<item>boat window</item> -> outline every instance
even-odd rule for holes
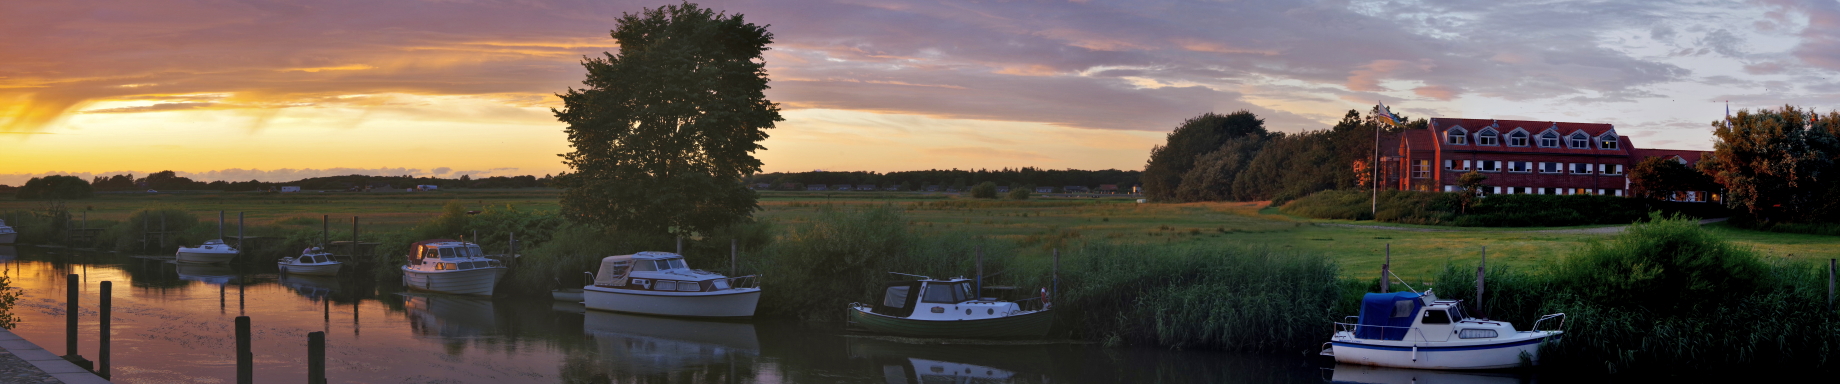
[[[925,288],[922,300],[929,303],[956,303],[955,298],[956,295],[962,295],[962,292],[958,291],[954,284],[944,283],[928,283]]]
[[[961,294],[959,300],[960,301],[972,300],[977,298],[976,292],[972,292],[975,288],[970,284],[958,284],[961,288]]]
[[[1498,337],[1497,331],[1492,329],[1460,329],[1457,336],[1461,339],[1493,338]]]
[[[469,252],[468,256],[472,256],[476,257],[483,256],[483,252],[480,246],[474,245],[468,247],[468,252]]]
[[[1412,314],[1414,307],[1413,303],[1410,301],[1398,300],[1400,301],[1394,301],[1394,309],[1392,317],[1397,318],[1409,318]]]
[[[633,271],[655,271],[654,265],[651,261],[647,260],[639,260],[633,263],[634,266]]]
[[[1456,321],[1464,319],[1469,316],[1463,311],[1461,307],[1453,305],[1449,310],[1449,315],[1451,320]]]
[[[423,254],[423,258],[439,258],[439,254],[435,248],[425,248]]]
[[[701,287],[699,283],[695,282],[680,282],[678,287],[678,291],[689,292],[697,292],[701,291]]]
[[[725,290],[731,288],[727,280],[714,280],[712,283],[714,290]]]
[[[461,262],[458,269],[473,269],[474,267],[474,263],[472,262]]]
[[[671,269],[688,269],[686,264],[683,259],[674,258],[666,260],[667,261]]]
[[[1451,322],[1447,313],[1443,310],[1429,310],[1425,312],[1425,316],[1423,320],[1423,324],[1448,324]]]
[[[439,248],[439,253],[440,257],[444,258],[455,257],[455,253],[453,248]]]
[[[884,307],[899,308],[905,308],[905,303],[909,294],[910,286],[892,286],[886,288],[883,304]]]
[[[653,290],[666,291],[672,291],[676,290],[677,281],[673,281],[659,280],[654,283]]]

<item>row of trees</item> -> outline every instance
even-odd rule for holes
[[[1421,119],[1396,127],[1383,127],[1373,119],[1364,119],[1358,111],[1351,110],[1331,129],[1298,133],[1269,132],[1263,125],[1263,120],[1247,110],[1224,115],[1208,113],[1185,121],[1169,134],[1166,144],[1153,149],[1142,176],[1145,196],[1155,200],[1180,202],[1232,200],[1290,200],[1319,191],[1370,185],[1369,171],[1376,130],[1395,133],[1405,129],[1423,128],[1428,121]]]
[[[788,173],[779,172],[753,175],[747,178],[748,183],[770,183],[775,189],[788,184],[860,185],[895,186],[907,190],[913,190],[930,185],[940,185],[964,190],[970,186],[985,183],[1015,187],[1028,186],[1078,186],[1095,187],[1099,185],[1118,185],[1122,190],[1138,184],[1141,171],[1112,169],[1100,170],[1082,170],[1072,169],[1052,170],[1030,167],[1015,168],[966,170],[953,169],[947,170],[934,169],[915,171],[904,171],[884,173],[858,171],[850,172],[826,172],[820,171]]]
[[[0,185],[0,190],[11,190],[19,199],[73,199],[90,197],[94,191],[131,191],[150,190],[167,191],[190,190],[253,191],[271,191],[283,186],[298,186],[306,190],[406,189],[421,185],[433,185],[443,188],[514,188],[547,187],[554,179],[550,176],[497,176],[475,179],[467,175],[456,178],[354,175],[318,177],[286,182],[265,182],[253,180],[244,182],[222,181],[202,182],[179,176],[172,171],[162,171],[138,179],[131,174],[98,176],[89,181],[73,176],[56,175],[30,179],[23,187],[15,188]]]

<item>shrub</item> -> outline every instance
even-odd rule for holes
[[[1006,198],[1013,200],[1026,200],[1030,198],[1031,193],[1029,188],[1024,187],[1022,188],[1012,188],[1010,192],[1007,193]]]
[[[997,198],[997,187],[995,183],[986,181],[970,188],[970,192],[974,198],[993,199]]]

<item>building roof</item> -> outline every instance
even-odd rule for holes
[[[1435,137],[1429,129],[1412,129],[1402,133],[1404,137],[1404,142],[1407,150],[1436,150]]]
[[[1630,155],[1633,145],[1626,136],[1618,134],[1618,148],[1613,150],[1600,150],[1595,147],[1580,149],[1571,148],[1563,140],[1578,132],[1584,132],[1593,139],[1615,129],[1612,124],[1538,121],[1476,119],[1442,118],[1432,118],[1428,129],[1425,134],[1429,136],[1430,142],[1442,150],[1461,150],[1518,153],[1568,154],[1587,155]],[[1439,139],[1441,133],[1453,128],[1461,128],[1473,137],[1467,145],[1450,145]],[[1497,145],[1489,146],[1476,145],[1473,136],[1485,129],[1493,129],[1501,135]],[[1562,142],[1559,148],[1538,147],[1538,136],[1550,130],[1557,132],[1561,137]],[[1523,147],[1507,146],[1507,135],[1517,129],[1528,132],[1531,145]]]

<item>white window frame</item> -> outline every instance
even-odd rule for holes
[[[1475,145],[1482,146],[1500,146],[1500,134],[1492,128],[1485,128],[1477,133],[1475,139]]]
[[[1603,150],[1618,150],[1620,147],[1618,136],[1613,130],[1597,137],[1598,145],[1598,149]]]
[[[1561,148],[1565,140],[1564,136],[1554,131],[1547,131],[1535,136],[1540,148]],[[1548,139],[1552,140],[1552,144],[1547,146],[1546,142]]]
[[[1500,160],[1476,160],[1477,164],[1476,169],[1481,172],[1501,172],[1502,169]]]
[[[1467,130],[1457,126],[1444,131],[1444,143],[1448,145],[1468,145],[1468,134]]]
[[[1623,164],[1605,164],[1599,164],[1599,173],[1606,175],[1623,175]]]
[[[1555,162],[1539,162],[1539,167],[1537,169],[1539,173],[1548,174],[1562,174],[1566,172],[1566,168],[1563,163]],[[1546,167],[1551,163],[1552,167]]]
[[[1517,128],[1506,135],[1505,144],[1510,147],[1529,147],[1531,142],[1532,135],[1523,129]],[[1516,139],[1520,140],[1520,144],[1515,144]],[[1517,134],[1522,135],[1522,137],[1513,137]]]
[[[1576,149],[1591,149],[1590,141],[1593,139],[1588,135],[1581,131],[1565,137],[1569,148]],[[1583,143],[1583,146],[1578,144]]]
[[[1575,174],[1584,175],[1593,174],[1591,164],[1589,163],[1567,163],[1568,167],[1567,168],[1569,174]],[[1579,172],[1580,168],[1584,170],[1584,172]]]

